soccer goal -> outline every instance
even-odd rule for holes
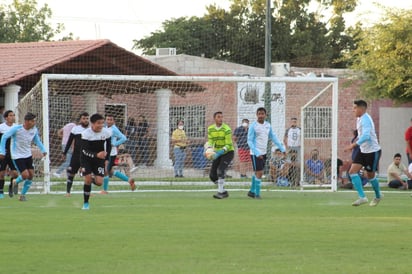
[[[17,111],[20,123],[26,112],[30,111],[39,116],[37,125],[43,141],[49,152],[44,160],[34,146],[33,153],[36,172],[32,190],[44,193],[65,192],[65,172],[60,178],[54,175],[63,161],[61,154],[62,139],[58,134],[59,129],[83,112],[114,115],[117,127],[129,138],[127,142],[119,148],[117,169],[135,179],[140,190],[186,190],[195,191],[215,189],[214,184],[209,181],[208,174],[211,163],[203,157],[203,146],[207,138],[207,127],[213,123],[213,113],[223,111],[224,120],[234,131],[245,117],[252,122],[256,120],[256,108],[267,107],[274,132],[282,141],[291,117],[297,117],[302,130],[301,139],[302,145],[299,159],[294,159],[296,163],[294,188],[325,186],[329,189],[336,190],[336,171],[337,148],[337,109],[338,79],[330,77],[249,77],[166,76],[73,75],[72,75],[44,74],[40,82],[20,100]],[[171,136],[179,120],[184,120],[184,129],[188,139],[187,145],[181,148],[185,153],[183,177],[175,177],[174,166],[174,148],[171,143]],[[237,152],[227,174],[228,188],[247,189],[250,179],[239,178],[242,171],[250,178],[252,174],[251,164],[242,170]],[[324,164],[322,177],[312,181],[307,178],[305,163],[315,148],[318,152],[318,157]],[[264,183],[268,190],[282,188],[276,185],[278,175],[271,172],[269,158]],[[110,184],[111,191],[128,190],[128,185],[113,178]],[[79,174],[75,179],[74,191],[81,191],[82,179]],[[269,154],[275,151],[274,147]]]

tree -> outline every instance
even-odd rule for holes
[[[382,21],[363,31],[358,33],[359,37],[359,42],[357,48],[346,57],[352,63],[351,68],[360,72],[365,81],[362,87],[363,95],[369,98],[389,98],[399,103],[412,101],[412,10],[386,9]]]
[[[163,24],[163,30],[156,31],[149,36],[139,40],[134,40],[134,48],[143,49],[143,54],[153,54],[156,47],[175,47],[177,52],[197,56],[200,51],[203,56],[259,67],[264,67],[265,46],[265,28],[266,0],[232,0],[229,10],[225,10],[214,5],[206,6],[207,14],[202,17],[180,18],[167,21]],[[332,1],[316,0],[319,4],[319,9],[312,11],[308,11],[311,0],[275,0],[272,9],[272,62],[287,61],[295,65],[322,67],[326,66],[341,67],[346,65],[345,61],[335,62],[346,49],[353,47],[353,42],[350,36],[344,34],[345,26],[343,14],[352,11],[356,6],[356,0],[338,0]],[[330,14],[330,18],[325,18],[324,14]]]
[[[9,5],[0,5],[0,25],[2,26],[0,29],[0,42],[6,43],[40,41],[50,41],[53,37],[61,32],[64,28],[62,24],[58,24],[56,28],[53,28],[47,21],[53,13],[46,3],[41,9],[37,9],[37,2],[34,0],[13,0],[13,3]],[[69,37],[62,38],[68,40],[72,35],[70,33]]]

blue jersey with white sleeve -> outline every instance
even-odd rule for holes
[[[112,146],[110,156],[116,156],[118,152],[118,151],[117,147],[127,141],[127,137],[118,129],[116,125],[112,125],[111,127],[106,127],[112,132],[111,143]]]
[[[283,152],[285,152],[285,148],[283,144],[279,140],[277,136],[274,132],[269,122],[265,121],[262,125],[256,121],[249,127],[248,136],[248,143],[250,150],[250,154],[258,157],[258,156],[267,154],[267,146],[269,137],[275,145]]]
[[[46,153],[46,150],[40,139],[37,127],[32,128],[27,130],[21,125],[16,125],[11,127],[8,131],[4,133],[1,139],[0,146],[0,154],[5,155],[7,139],[11,139],[10,146],[10,150],[12,159],[19,159],[32,157],[32,153],[31,146],[33,141],[42,153]]]
[[[378,140],[375,129],[374,123],[371,117],[368,113],[364,113],[363,115],[357,118],[357,123],[358,139],[356,143],[358,144],[362,153],[370,153],[379,151],[381,148],[378,142]]]

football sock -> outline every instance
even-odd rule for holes
[[[24,185],[21,192],[21,195],[25,195],[28,191],[32,183],[32,181],[30,180],[25,180]]]
[[[73,182],[67,182],[66,191],[68,193],[72,192],[71,191],[71,187],[72,189]]]
[[[67,182],[66,189],[67,193],[70,193],[73,183],[74,176],[70,175],[69,174],[67,178]]]
[[[256,178],[254,174],[252,177],[252,180],[251,185],[250,192],[255,193],[256,180],[255,182]]]
[[[119,171],[115,171],[113,175],[122,180],[127,182],[129,179],[129,177],[123,173]]]
[[[1,179],[0,182],[0,194],[3,194],[4,192],[4,186],[5,182],[4,179]]]
[[[256,196],[260,196],[261,184],[261,179],[257,178],[255,178],[255,185],[256,193],[255,191]]]
[[[109,176],[105,176],[103,179],[103,190],[106,191],[108,190],[109,180]]]
[[[84,194],[84,203],[88,203],[90,195],[91,189],[91,185],[87,185],[85,183],[83,188]]]
[[[372,179],[368,181],[371,183],[371,184],[373,188],[375,193],[375,197],[379,199],[380,198],[381,198],[380,188],[378,179],[375,177]]]
[[[15,179],[15,183],[18,184],[23,181],[23,179],[21,175],[20,175]]]
[[[354,173],[356,174],[350,174],[351,179],[354,187],[357,191],[360,198],[365,198],[365,196],[362,185],[361,179],[359,175],[360,174]]]
[[[225,191],[224,186],[224,180],[223,178],[219,178],[218,181],[218,191],[219,193],[223,193]]]

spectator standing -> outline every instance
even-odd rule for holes
[[[149,142],[148,138],[149,130],[149,125],[144,115],[140,115],[138,118],[138,121],[136,129],[137,144],[138,150],[138,154],[140,158],[139,163],[142,167],[144,167],[148,164],[149,156]]]
[[[292,116],[291,121],[291,125],[287,130],[286,128],[284,139],[285,148],[289,151],[289,150],[293,150],[297,151],[297,161],[300,162],[301,144],[301,128],[297,126],[297,118]]]
[[[183,170],[186,157],[186,153],[185,150],[188,144],[188,142],[186,134],[184,130],[184,122],[185,121],[179,120],[177,124],[177,128],[173,131],[171,141],[172,139],[172,143],[174,154],[174,171],[175,177],[184,177],[183,174]]]
[[[410,123],[410,125],[407,129],[405,133],[406,148],[406,152],[408,163],[409,164],[411,164],[412,162],[412,118],[411,118]]]
[[[249,168],[251,160],[250,155],[250,150],[247,141],[248,130],[249,124],[249,120],[247,119],[243,119],[242,122],[241,126],[237,127],[234,132],[233,136],[233,140],[234,140],[237,146],[238,150],[237,150],[239,158],[239,162],[240,176],[242,178],[247,178],[247,172]]]
[[[401,154],[397,152],[394,156],[393,161],[388,167],[387,172],[387,177],[388,187],[406,190],[410,188],[412,189],[412,185],[408,185],[410,181],[412,184],[412,176],[409,172],[407,168],[405,166],[401,161]],[[402,178],[402,175],[406,176],[408,178]]]
[[[77,120],[75,116],[73,116],[71,121],[58,130],[58,136],[62,139],[62,143],[61,148],[62,146],[62,152],[64,152],[66,145],[67,141],[68,141],[71,131],[76,124],[76,120]],[[63,171],[64,170],[66,170],[70,163],[73,152],[73,147],[71,146],[67,152],[66,155],[64,162],[58,167],[56,171],[53,175],[56,177],[60,178]]]

